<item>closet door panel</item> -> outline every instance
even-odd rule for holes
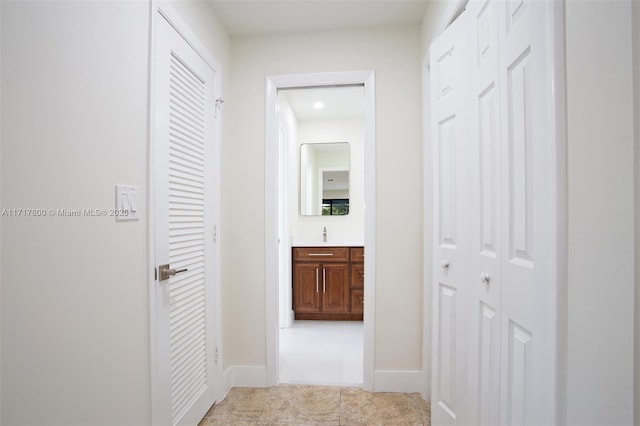
[[[556,276],[553,268],[556,258],[555,231],[556,208],[555,193],[556,188],[555,137],[552,119],[553,107],[553,86],[550,73],[552,60],[549,40],[552,24],[551,2],[518,1],[501,3],[499,9],[501,51],[500,66],[501,79],[502,155],[502,275],[501,424],[551,424],[555,422],[556,378],[555,363],[555,307]]]
[[[501,254],[501,200],[500,79],[500,47],[498,33],[498,1],[487,0],[469,3],[468,10],[471,15],[472,52],[473,65],[467,74],[471,82],[469,99],[472,109],[470,125],[471,131],[470,161],[469,168],[472,177],[469,183],[472,188],[470,196],[472,206],[469,210],[472,247],[468,261],[471,277],[469,290],[471,318],[472,325],[469,338],[469,418],[472,425],[499,425],[500,383]]]
[[[431,82],[433,123],[434,195],[435,266],[434,271],[434,340],[436,344],[433,359],[433,390],[432,423],[445,425],[464,424],[467,386],[466,373],[467,364],[466,360],[469,319],[467,288],[469,272],[465,265],[470,243],[466,218],[469,206],[468,193],[468,108],[465,102],[468,91],[468,83],[464,77],[464,72],[468,67],[468,15],[464,13],[431,45]]]

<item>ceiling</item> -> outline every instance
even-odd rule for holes
[[[352,118],[364,118],[364,86],[344,86],[342,87],[326,87],[299,89],[279,90],[279,96],[285,97],[297,119],[300,121],[311,120],[322,120]],[[323,106],[320,110],[314,107],[316,102],[321,102]]]
[[[212,5],[217,15],[231,36],[239,36],[318,31],[326,31],[380,27],[419,25],[425,12],[429,0],[262,0],[208,0]]]

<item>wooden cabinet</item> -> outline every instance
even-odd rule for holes
[[[295,313],[316,313],[321,312],[319,288],[319,271],[322,265],[318,263],[307,263],[297,262],[293,264],[293,304]]]
[[[351,266],[351,312],[354,313],[363,314],[364,308],[364,263],[353,263]]]
[[[364,278],[363,247],[294,247],[292,251],[293,267],[293,307],[296,319],[356,320],[363,320]]]

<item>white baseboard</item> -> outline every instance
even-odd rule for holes
[[[413,393],[424,393],[423,385],[424,381],[423,376],[423,372],[419,370],[376,370],[374,374],[374,392],[390,392]]]
[[[267,370],[265,366],[229,366],[223,375],[226,391],[233,387],[267,387]]]

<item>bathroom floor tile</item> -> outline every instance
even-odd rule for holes
[[[280,383],[301,384],[309,384],[327,386],[354,386],[361,385],[363,381],[363,323],[359,321],[294,321],[292,327],[280,329]]]

